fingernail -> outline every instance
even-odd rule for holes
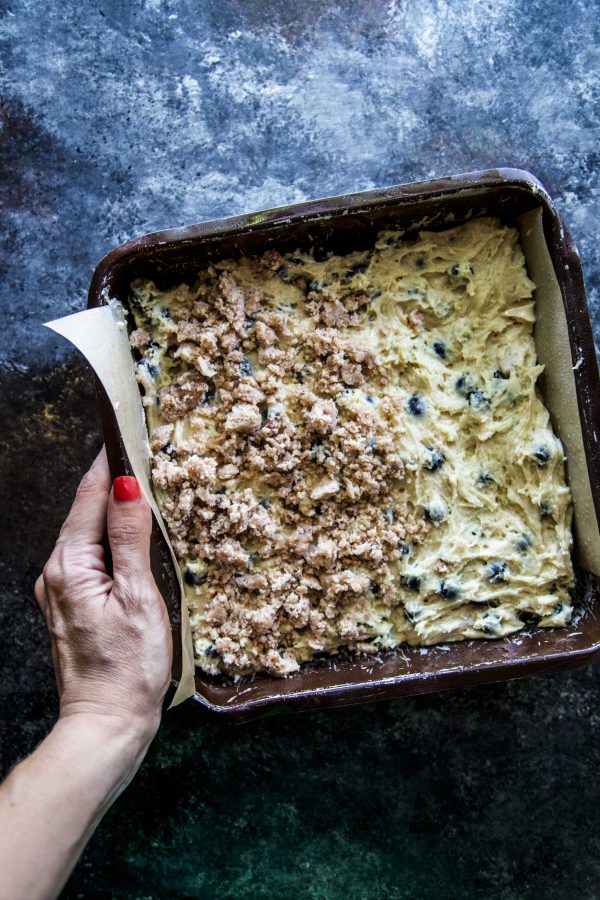
[[[113,483],[113,487],[114,497],[117,502],[131,502],[139,499],[141,494],[139,485],[137,479],[132,476],[122,476],[116,478]]]

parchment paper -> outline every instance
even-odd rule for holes
[[[584,567],[595,574],[600,576],[600,537],[588,473],[576,393],[573,362],[571,353],[566,316],[560,290],[543,232],[541,207],[522,216],[520,220],[520,237],[529,275],[535,283],[536,320],[534,335],[538,360],[545,366],[541,382],[544,400],[549,410],[554,428],[565,448],[567,474],[573,500],[574,530],[577,537],[577,557]]]
[[[110,301],[109,305],[80,312],[45,324],[51,329],[73,343],[87,359],[102,383],[113,407],[126,451],[133,471],[167,542],[179,583],[181,596],[182,673],[171,706],[177,705],[194,693],[194,666],[191,630],[180,570],[163,521],[150,487],[150,452],[140,392],[135,378],[123,308],[117,301]]]

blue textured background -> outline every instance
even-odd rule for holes
[[[329,2],[325,0],[147,0],[98,2],[1,0],[0,199],[1,203],[0,492],[6,522],[1,533],[0,753],[4,771],[35,745],[53,721],[56,705],[46,638],[32,599],[32,584],[52,544],[78,481],[100,443],[93,392],[86,368],[67,346],[40,328],[41,321],[83,308],[95,263],[113,246],[145,231],[331,194],[499,165],[528,168],[546,184],[577,239],[598,337],[600,333],[598,170],[599,68],[598,3],[549,0],[406,0]],[[102,823],[65,891],[65,897],[362,899],[439,898],[596,898],[600,896],[598,765],[600,732],[598,668],[578,672],[347,710],[274,719],[236,728],[199,718],[194,707],[169,713],[139,777]]]

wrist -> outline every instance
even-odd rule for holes
[[[72,738],[83,750],[87,745],[98,749],[107,762],[110,760],[116,770],[120,770],[126,783],[133,777],[158,729],[160,718],[158,714],[154,718],[101,711],[79,709],[69,707],[62,709],[55,728],[68,739]]]
[[[32,754],[15,767],[1,787],[0,796],[3,830],[0,846],[1,896],[37,898],[57,896],[84,846],[103,815],[130,782],[142,761],[156,727],[145,718],[78,709],[73,704],[64,706],[60,718],[50,733]]]

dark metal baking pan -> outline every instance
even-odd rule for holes
[[[597,525],[600,518],[600,447],[593,436],[600,433],[600,389],[597,365],[579,257],[568,232],[543,186],[530,173],[512,169],[495,169],[313,201],[251,214],[148,234],[128,242],[108,254],[98,265],[91,283],[88,306],[96,308],[116,296],[127,309],[131,282],[138,277],[150,277],[164,288],[191,279],[199,268],[218,258],[260,253],[271,247],[284,251],[313,244],[344,252],[367,246],[376,232],[387,227],[412,230],[457,224],[475,216],[496,215],[509,224],[531,209],[541,208],[544,233],[565,309],[574,374],[578,409]],[[577,564],[575,602],[582,614],[567,628],[536,631],[496,640],[469,640],[431,648],[406,647],[379,657],[334,657],[304,666],[299,672],[285,679],[261,676],[237,682],[209,676],[197,670],[195,700],[208,709],[239,721],[284,709],[306,709],[397,697],[550,672],[583,664],[600,654],[600,580]],[[178,633],[179,591],[160,531],[155,529],[152,552],[153,571],[170,611],[174,633]],[[130,470],[111,406],[100,387],[98,394],[103,429],[113,478]],[[180,657],[173,662],[177,673]]]

